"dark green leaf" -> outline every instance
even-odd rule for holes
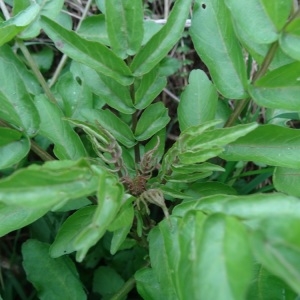
[[[116,272],[116,270],[110,267],[101,266],[95,270],[93,278],[93,292],[95,292],[106,298],[111,296],[115,293],[122,287],[124,283],[124,279]]]
[[[239,31],[243,31],[247,36],[248,38],[256,43],[265,44],[271,43],[277,40],[279,35],[278,33],[281,30],[289,16],[291,11],[293,1],[289,0],[283,1],[279,0],[275,0],[271,2],[267,0],[257,0],[251,1],[243,0],[239,1],[229,0],[225,0],[226,5],[230,9],[232,16]]]
[[[164,103],[158,102],[156,103],[151,105],[147,107],[143,113],[138,121],[136,129],[135,134],[136,139],[139,141],[147,140],[160,130],[166,126],[170,120],[167,110],[163,104]]]
[[[130,94],[129,88],[123,86],[117,82],[112,79],[98,73],[92,69],[82,64],[73,61],[71,67],[71,72],[76,76],[82,79],[87,86],[97,95],[98,95],[110,106],[121,112],[126,114],[130,114],[135,111]]]
[[[31,23],[37,16],[39,12],[39,5],[35,3],[32,3],[29,7],[19,13],[10,19],[0,24],[0,46],[6,43],[12,39],[21,31]]]
[[[255,102],[262,106],[273,108],[285,109],[286,110],[298,111],[299,109],[300,101],[298,96],[300,92],[300,62],[295,62],[281,67],[270,72],[255,82],[255,84],[249,86],[249,91]]]
[[[224,0],[203,1],[197,0],[195,4],[190,32],[196,51],[209,69],[212,78],[217,88],[224,97],[238,99],[247,97],[246,89],[247,83],[246,69],[241,47],[239,42],[235,35],[232,23],[230,12],[225,5]]]
[[[106,19],[107,31],[113,52],[123,59],[133,55],[138,51],[141,45],[143,38],[143,5],[142,1],[138,0],[117,0],[113,1],[107,0],[105,1],[106,13]]]
[[[293,196],[300,197],[300,171],[299,169],[295,169],[287,168],[277,167],[274,172],[273,181],[275,188],[279,191]]]
[[[149,72],[153,68],[165,57],[175,44],[180,38],[185,25],[186,19],[189,12],[190,7],[192,0],[177,0],[175,3],[166,23],[161,30],[156,33],[144,46],[137,54],[134,58],[130,67],[135,76],[141,76]]]
[[[224,159],[238,161],[242,160],[247,161],[255,161],[270,165],[291,168],[300,168],[300,162],[298,158],[300,143],[300,132],[297,130],[274,125],[263,125],[225,147],[225,151],[220,156]]]
[[[0,169],[4,169],[12,166],[17,163],[27,155],[30,149],[30,140],[26,137],[22,137],[21,133],[15,130],[7,128],[0,128],[0,158],[1,156],[0,165]]]
[[[57,48],[74,60],[84,64],[105,75],[111,77],[123,85],[129,85],[134,81],[130,70],[124,62],[105,46],[96,42],[87,40],[81,37],[74,32],[65,29],[53,21],[45,17],[42,17],[43,28],[52,40],[54,41]]]
[[[41,121],[39,133],[40,134],[46,137],[54,143],[54,152],[56,156],[60,159],[71,159],[75,160],[86,156],[86,152],[82,142],[79,137],[65,119],[63,121],[63,114],[59,107],[49,101],[44,95],[37,96],[35,103],[40,115]]]
[[[89,195],[96,191],[98,179],[93,173],[88,164],[84,161],[74,162],[68,161],[67,163],[63,161],[50,161],[41,166],[37,165],[33,165],[25,169],[21,169],[8,177],[0,180],[0,202],[7,205],[10,205],[41,208],[45,207],[55,209],[59,208],[69,200]]]
[[[71,259],[68,257],[63,257],[54,259],[49,256],[49,245],[35,240],[29,240],[22,245],[23,261],[23,266],[27,275],[28,280],[33,284],[37,291],[40,299],[54,300],[61,299],[65,299],[84,300],[86,297],[84,290],[75,266]]]
[[[190,73],[189,80],[189,84],[181,95],[180,102],[178,108],[178,118],[181,131],[182,131],[191,126],[195,126],[199,125],[204,122],[209,121],[214,119],[216,111],[218,97],[217,92],[214,86],[203,71],[199,70],[194,70]]]
[[[166,85],[167,81],[165,77],[160,77],[159,74],[159,68],[155,68],[153,69],[142,77],[140,84],[135,94],[135,102],[134,106],[138,109],[144,109],[150,105],[153,101],[161,92]]]

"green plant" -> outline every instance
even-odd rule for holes
[[[93,1],[89,1],[75,33],[71,28],[70,18],[62,12],[63,0],[20,1],[13,2],[11,19],[4,1],[0,2],[6,20],[0,24],[0,145],[1,161],[0,200],[1,268],[7,267],[0,278],[2,298],[11,299],[17,296],[21,299],[84,299],[88,298],[121,299],[140,296],[144,299],[296,299],[300,292],[300,219],[299,158],[300,132],[296,129],[300,108],[300,11],[295,1],[198,0],[194,2],[190,34],[196,51],[207,67],[212,81],[202,69],[190,71],[189,83],[181,95],[177,114],[180,132],[175,142],[167,146],[167,126],[170,120],[167,109],[159,97],[176,63],[168,58],[168,54],[181,37],[193,0],[176,0],[165,25],[160,27],[144,19],[143,1],[139,0],[95,1],[102,14],[84,18]],[[51,44],[34,40],[42,29],[64,55],[55,70],[49,70],[57,57]],[[12,268],[20,266],[20,245],[26,280],[22,277],[22,270]],[[32,283],[36,290],[29,289],[27,280]]]

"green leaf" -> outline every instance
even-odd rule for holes
[[[291,168],[300,168],[300,163],[298,158],[300,143],[300,134],[298,130],[283,127],[275,125],[262,125],[251,132],[226,146],[225,145],[225,150],[220,156],[224,159],[231,161],[231,160],[238,161],[242,160],[245,161],[255,161],[270,165]]]
[[[247,97],[246,87],[247,83],[246,69],[243,56],[242,49],[234,31],[230,13],[225,5],[224,0],[219,0],[203,1],[197,0],[195,3],[190,32],[196,51],[208,68],[214,83],[221,94],[227,98],[241,99]]]
[[[299,51],[300,43],[300,19],[299,17],[289,22],[289,23],[284,29],[282,33],[279,42],[280,40],[280,46],[283,51],[288,55],[294,59],[296,60],[300,60],[300,49]]]
[[[253,281],[248,292],[247,299],[250,300],[256,299],[257,300],[283,300],[283,298],[289,300],[295,300],[297,296],[282,280],[275,276],[260,265],[256,264],[255,267],[255,276]]]
[[[179,288],[182,294],[182,299],[232,299],[236,300],[245,298],[247,290],[252,278],[252,259],[246,230],[243,224],[234,218],[218,214],[212,215],[206,218],[202,213],[198,212],[186,214],[179,228],[179,240],[181,253],[178,270],[179,284]]]
[[[12,166],[20,161],[27,155],[30,150],[30,140],[26,137],[22,137],[21,133],[15,130],[7,128],[0,128],[0,158],[1,156],[0,165],[0,169],[4,169]]]
[[[191,210],[201,210],[208,214],[221,212],[222,213],[247,220],[256,219],[262,219],[271,216],[276,219],[279,215],[295,216],[300,217],[300,202],[298,198],[278,193],[274,193],[272,194],[256,194],[244,196],[222,195],[216,195],[205,197],[195,201],[185,202],[175,207],[172,214],[179,217]]]
[[[71,259],[68,257],[63,257],[54,259],[49,256],[49,245],[32,239],[24,243],[22,247],[23,261],[23,265],[28,279],[36,289],[38,293],[39,299],[55,300],[56,299],[74,299],[82,300],[87,299],[81,282],[75,266]]]
[[[252,234],[252,244],[254,253],[259,262],[268,270],[285,281],[295,292],[300,293],[299,280],[300,282],[300,249],[299,236],[300,232],[299,217],[291,216],[279,216],[275,218],[271,217],[261,221],[257,230]]]
[[[41,121],[40,127],[39,134],[46,137],[54,143],[54,152],[56,156],[60,159],[70,159],[75,160],[86,156],[86,152],[82,142],[79,137],[74,131],[70,125],[67,121],[63,120],[63,114],[59,107],[52,103],[47,99],[45,95],[41,95],[37,97],[35,103],[40,115]]]
[[[64,113],[66,117],[77,118],[80,116],[81,111],[86,108],[90,110],[93,106],[93,99],[92,94],[89,88],[84,84],[79,84],[73,77],[72,73],[68,72],[59,78],[56,87],[58,94],[63,100]]]
[[[164,128],[168,123],[170,120],[167,110],[163,104],[164,103],[158,102],[156,103],[151,105],[147,107],[143,113],[138,121],[136,129],[135,134],[136,139],[139,141],[147,140],[160,130]]]
[[[248,124],[243,124],[228,128],[224,128],[208,130],[199,135],[189,135],[189,130],[193,131],[194,127],[189,127],[187,131],[182,134],[179,138],[177,142],[179,152],[178,156],[182,164],[189,164],[203,162],[210,158],[218,155],[222,153],[224,149],[224,146],[237,139],[247,134],[253,130],[257,127],[257,123],[252,123]]]
[[[76,250],[77,250],[76,259],[80,263],[84,258],[89,249],[96,244],[105,233],[110,225],[114,220],[123,204],[122,202],[124,194],[124,190],[123,186],[116,177],[110,174],[99,169],[99,174],[97,194],[97,198],[98,204],[92,219],[91,218],[90,224],[82,229],[74,241],[74,245]]]
[[[114,80],[98,73],[92,69],[82,64],[73,61],[71,67],[71,71],[74,75],[82,79],[87,86],[91,89],[93,93],[100,96],[108,105],[123,113],[127,114],[131,114],[135,111],[130,94],[129,88],[123,86]]]
[[[239,1],[229,0],[224,0],[231,13],[233,19],[239,31],[243,31],[251,41],[262,44],[266,44],[274,42],[278,39],[280,30],[283,28],[291,12],[293,1],[289,0],[285,1],[275,0],[271,2],[267,0],[254,0],[250,1],[244,0]]]
[[[85,18],[77,32],[78,34],[84,38],[89,40],[98,42],[107,46],[110,46],[110,42],[108,38],[105,21],[105,17],[102,13],[101,15],[93,15]]]
[[[299,169],[295,169],[278,167],[275,170],[273,177],[273,181],[275,188],[279,191],[293,196],[300,197],[300,171]]]
[[[179,104],[178,109],[178,118],[181,131],[182,131],[191,126],[199,125],[204,122],[209,121],[214,119],[216,113],[217,103],[218,97],[217,92],[214,86],[203,71],[199,70],[194,70],[190,73],[189,80],[189,84],[181,95]]]
[[[94,271],[93,282],[93,292],[100,294],[101,296],[106,298],[110,298],[122,287],[124,283],[124,279],[118,274],[116,270],[110,267],[101,266]]]
[[[0,80],[1,84],[0,89],[0,100],[1,106],[0,117],[18,127],[22,130],[25,131],[28,136],[34,136],[38,130],[40,121],[38,113],[31,96],[27,90],[23,81],[24,71],[24,66],[19,69],[20,63],[12,51],[8,46],[2,46],[0,49]]]
[[[54,50],[50,48],[46,47],[43,47],[40,51],[32,53],[31,54],[32,58],[34,59],[38,66],[42,73],[43,72],[49,71],[53,63],[54,55]]]
[[[110,50],[102,44],[84,39],[74,32],[65,29],[53,21],[45,17],[41,17],[43,28],[49,37],[54,41],[57,48],[74,60],[84,64],[105,75],[114,79],[122,85],[129,85],[134,81],[130,70],[125,63],[125,62],[118,57]]]
[[[38,0],[36,1],[39,6],[39,16],[45,16],[53,20],[57,18],[64,5],[64,1],[62,0]],[[36,21],[31,24],[26,30],[21,33],[20,37],[24,39],[29,39],[38,36],[41,30],[42,25],[40,19],[41,18],[36,18]]]
[[[136,143],[135,138],[129,126],[112,112],[110,110],[106,110],[84,109],[81,113],[82,117],[90,123],[97,125],[97,123],[101,125],[104,128],[112,135],[121,143],[125,146],[129,148],[133,147]]]
[[[37,165],[33,165],[27,168],[18,170],[10,176],[0,180],[0,202],[7,205],[12,205],[22,207],[36,207],[41,208],[45,207],[53,209],[57,209],[71,199],[76,199],[80,197],[87,196],[96,191],[98,179],[93,173],[88,164],[84,161],[73,162],[69,161],[67,164],[63,161],[50,161],[41,166]]]
[[[54,258],[77,251],[76,250],[73,242],[78,235],[81,230],[89,225],[94,214],[96,209],[95,205],[85,207],[78,210],[73,214],[67,218],[67,220],[63,223],[58,232],[53,243],[50,247],[50,256]]]
[[[30,24],[37,16],[39,12],[39,7],[36,3],[32,3],[28,8],[22,11],[10,19],[0,24],[0,46],[1,46],[6,43],[12,39],[20,32]]]
[[[0,220],[1,224],[0,231],[0,238],[8,233],[26,226],[32,223],[44,215],[52,208],[52,204],[44,207],[30,206],[25,206],[21,207],[8,204],[8,205],[1,203],[0,206]]]
[[[139,86],[136,91],[135,96],[135,102],[134,106],[138,109],[142,110],[149,106],[152,102],[161,92],[166,85],[167,81],[165,77],[163,77],[159,76],[159,68],[153,68],[149,73],[145,74],[142,78]]]
[[[164,299],[161,293],[161,287],[159,283],[153,270],[154,269],[148,268],[144,268],[137,271],[134,276],[136,281],[137,290],[140,295],[141,295],[143,299]],[[174,300],[177,298],[173,298]]]
[[[264,76],[256,81],[254,85],[249,85],[249,91],[256,103],[264,107],[284,109],[288,110],[297,111],[299,110],[300,101],[298,96],[300,92],[300,62],[297,62],[285,65],[268,73]]]
[[[136,55],[131,63],[130,67],[135,76],[141,76],[147,73],[152,69],[165,57],[175,44],[180,38],[185,25],[186,19],[189,12],[190,7],[192,0],[176,0],[176,1],[168,18],[167,22],[144,46]]]
[[[106,13],[106,19],[107,31],[110,42],[111,47],[115,54],[124,59],[135,54],[139,49],[141,45],[143,38],[143,6],[141,0],[117,0],[113,1],[107,0],[105,1]]]

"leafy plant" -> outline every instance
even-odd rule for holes
[[[296,299],[300,292],[300,219],[299,158],[300,136],[298,129],[300,98],[300,12],[296,1],[196,0],[175,0],[165,25],[158,25],[144,18],[144,6],[141,0],[95,1],[102,14],[86,17],[91,1],[89,1],[77,29],[72,31],[71,18],[66,13],[61,0],[17,1],[13,2],[11,14],[4,2],[0,1],[4,19],[0,25],[0,158],[1,178],[0,182],[1,292],[2,299],[94,299],[123,299],[140,296],[144,299]],[[190,71],[188,84],[181,94],[176,117],[170,114],[160,95],[178,63],[167,56],[182,36],[192,6],[190,34],[195,50],[208,69],[207,73],[199,69]],[[175,123],[178,117],[179,133],[173,144],[168,140],[169,122]],[[37,40],[41,30],[52,40],[38,45]],[[59,57],[52,44],[63,54]]]

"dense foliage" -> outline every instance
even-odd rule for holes
[[[158,1],[126,0],[67,1],[57,0],[1,0],[2,17],[0,21],[0,255],[0,299],[147,299],[260,300],[295,300],[300,293],[300,134],[298,130],[300,105],[300,11],[296,0],[194,0]],[[165,24],[155,21],[157,2],[164,8]],[[169,90],[172,81],[185,77],[188,72],[188,84]],[[80,18],[72,13],[74,7],[81,8]]]

